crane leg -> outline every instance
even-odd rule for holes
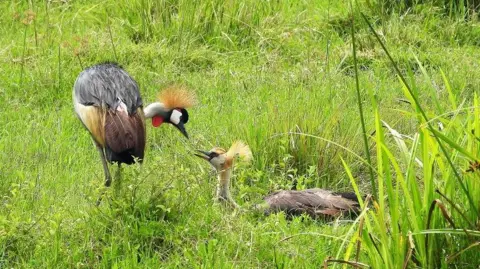
[[[122,171],[121,165],[119,162],[118,165],[115,177],[116,179],[121,180],[121,169]]]
[[[114,180],[114,186],[116,191],[119,191],[121,188],[121,168],[122,170],[121,165],[122,164],[118,163],[118,166],[115,173]]]
[[[103,167],[105,176],[105,186],[108,187],[111,185],[111,176],[108,167],[106,159],[105,154],[102,147],[96,143],[95,143],[97,148],[99,152]]]

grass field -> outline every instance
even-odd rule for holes
[[[480,264],[480,157],[480,23],[478,15],[461,1],[409,1],[401,6],[394,1],[359,1],[351,7],[349,1],[202,1],[172,0],[34,1],[0,1],[0,268],[320,268],[326,259],[351,261],[356,267],[389,268],[478,268]],[[138,81],[145,104],[153,102],[161,89],[172,83],[182,83],[197,93],[199,104],[189,110],[188,141],[173,126],[147,127],[148,143],[144,165],[123,167],[121,180],[115,180],[99,208],[94,204],[101,191],[104,177],[101,163],[90,137],[74,114],[71,93],[74,81],[83,68],[104,61],[117,61]],[[255,160],[250,166],[238,165],[234,171],[233,196],[244,209],[261,201],[261,196],[280,189],[320,187],[372,195],[376,198],[359,218],[352,221],[315,221],[305,217],[288,220],[281,214],[266,217],[254,212],[233,210],[214,203],[216,177],[207,163],[193,156],[194,150],[226,147],[239,138],[251,146]],[[331,261],[330,267],[345,266]]]

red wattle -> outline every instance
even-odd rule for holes
[[[152,124],[154,127],[158,127],[163,123],[164,119],[162,117],[158,116],[153,116],[152,119]]]

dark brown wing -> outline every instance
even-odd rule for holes
[[[299,215],[305,213],[313,217],[328,216],[337,216],[349,212],[359,212],[360,210],[358,202],[354,200],[335,193],[331,191],[320,189],[309,189],[297,191],[292,190],[286,191],[279,191],[271,194],[264,198],[269,206],[267,213],[273,213],[282,211],[289,215]]]
[[[130,115],[123,111],[116,111],[110,110],[106,112],[105,125],[105,146],[106,156],[109,161],[129,164],[134,163],[134,157],[141,159],[143,159],[145,146],[146,134],[143,112],[140,107],[134,114]]]

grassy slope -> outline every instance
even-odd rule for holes
[[[362,156],[362,144],[355,97],[347,5],[336,1],[290,4],[250,1],[240,4],[205,1],[201,5],[179,0],[177,9],[163,1],[81,1],[26,4],[21,1],[1,2],[0,89],[0,191],[1,197],[0,232],[1,240],[0,265],[33,267],[44,266],[70,267],[111,266],[183,266],[296,267],[318,267],[326,257],[344,252],[343,238],[349,239],[349,225],[330,225],[297,220],[286,222],[282,216],[263,217],[224,210],[212,202],[215,182],[208,165],[190,155],[194,148],[208,149],[215,145],[226,147],[235,139],[243,139],[252,147],[255,159],[253,169],[236,169],[235,196],[245,206],[260,200],[261,195],[276,189],[290,187],[295,177],[308,187],[317,186],[351,190],[339,156],[349,163],[364,192],[369,190],[365,166],[350,154],[322,140],[285,134],[289,132],[303,132],[334,141]],[[191,120],[187,126],[192,138],[186,142],[172,127],[148,128],[147,158],[144,167],[125,167],[122,182],[110,190],[110,201],[97,208],[93,205],[101,185],[103,174],[99,160],[88,135],[73,114],[71,91],[74,80],[83,67],[108,60],[118,60],[140,84],[145,103],[152,102],[162,86],[172,82],[182,82],[196,91],[201,105],[190,110]],[[438,113],[431,97],[431,82],[423,76],[414,58],[414,52],[431,72],[432,80],[439,84],[436,91],[442,106],[449,104],[438,68],[445,72],[458,100],[469,99],[480,83],[477,61],[480,57],[478,24],[443,18],[436,8],[424,7],[413,14],[393,16],[382,24],[377,24],[395,58],[414,69],[420,96],[430,114]],[[396,99],[403,97],[400,83],[366,26],[361,24],[357,32],[362,88],[371,88],[377,95],[383,119],[402,133],[412,134],[417,128],[409,114],[410,108]],[[32,24],[25,26],[20,22],[29,8],[37,13]],[[367,129],[374,130],[370,104],[366,101]],[[300,233],[310,233],[279,242],[282,238]],[[112,46],[108,24],[111,30],[117,59]],[[326,55],[327,41],[331,47]]]

